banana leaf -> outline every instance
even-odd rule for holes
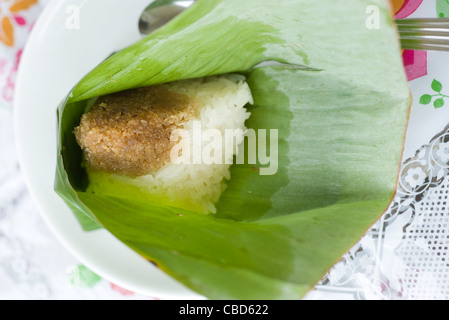
[[[55,190],[66,201],[85,229],[106,228],[121,241],[186,286],[210,299],[302,299],[325,274],[364,234],[386,210],[395,194],[411,101],[396,29],[386,0],[198,0],[195,4],[168,24],[131,46],[113,55],[88,74],[73,90],[59,109],[59,148]],[[279,141],[277,174],[260,175],[264,163],[233,165],[227,187],[217,204],[217,213],[207,215],[195,213],[187,207],[171,207],[127,196],[128,192],[87,193],[89,180],[82,166],[82,154],[72,133],[92,99],[102,95],[132,88],[224,73],[239,73],[245,75],[254,97],[254,104],[246,106],[252,114],[246,126],[253,129],[277,129]],[[378,18],[378,28],[370,28],[366,19]]]

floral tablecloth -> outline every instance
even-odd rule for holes
[[[419,149],[415,155],[404,162],[401,177],[400,192],[387,213],[367,234],[326,276],[308,297],[314,299],[330,298],[373,299],[449,299],[449,267],[447,260],[449,236],[445,234],[449,221],[448,209],[437,213],[437,202],[445,202],[449,188],[447,166],[449,159],[449,134],[442,129],[441,134]],[[19,167],[14,144],[13,112],[15,79],[23,49],[35,22],[49,0],[0,0],[0,299],[155,299],[139,295],[119,287],[98,276],[81,264],[58,243],[42,220],[29,195]],[[418,98],[420,106],[437,109],[444,108],[449,93],[439,79],[428,79],[428,52],[404,50],[403,55],[405,68],[410,81],[425,79],[429,82],[428,92],[423,92]],[[423,0],[391,0],[398,19],[408,17],[424,6]],[[449,17],[449,2],[445,0],[432,1],[431,16]],[[381,259],[390,250],[395,251],[389,255],[397,258],[394,265],[385,265]],[[400,235],[395,243],[401,243],[393,248],[384,245],[391,234]],[[434,234],[426,234],[429,230],[441,234],[439,238]],[[399,233],[389,231],[399,225]],[[422,231],[424,226],[429,228],[426,232]],[[415,247],[422,248],[420,254]]]

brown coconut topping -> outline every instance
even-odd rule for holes
[[[195,102],[188,96],[173,92],[166,86],[160,85],[129,90],[104,96],[99,98],[89,112],[83,115],[80,124],[74,131],[75,136],[78,143],[83,151],[87,167],[93,170],[135,177],[152,173],[164,166],[170,159],[170,151],[176,142],[170,141],[170,137],[173,130],[180,128],[180,125],[195,116],[196,110]]]

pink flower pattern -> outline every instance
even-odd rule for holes
[[[19,65],[20,60],[22,53],[22,49],[19,49],[16,54],[14,59],[12,65],[6,73],[5,71],[7,64],[8,66],[8,61],[5,59],[0,60],[0,66],[4,66],[0,70],[0,74],[6,74],[5,81],[4,85],[2,89],[1,94],[2,99],[8,103],[13,103],[15,84],[15,80]]]

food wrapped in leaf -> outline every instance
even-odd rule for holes
[[[387,209],[395,193],[411,100],[401,58],[397,32],[386,0],[294,0],[199,0],[169,23],[135,44],[113,55],[82,79],[59,109],[59,154],[55,189],[72,209],[85,229],[105,228],[128,246],[189,288],[211,299],[301,299]],[[184,133],[192,133],[196,124],[221,136],[229,129],[236,133],[231,153],[222,145],[208,153],[213,161],[198,164],[193,161],[197,145],[202,139],[189,141],[190,148],[179,148]],[[169,155],[181,156],[178,164]],[[378,19],[374,27],[369,22]]]
[[[94,105],[82,116],[80,125],[74,131],[78,143],[83,150],[86,170],[89,180],[88,193],[105,194],[131,198],[138,200],[153,201],[173,206],[187,207],[194,211],[202,213],[216,213],[215,205],[225,187],[225,179],[229,179],[231,165],[246,132],[245,122],[251,114],[244,107],[252,101],[252,96],[243,76],[235,75],[218,76],[174,82],[169,84],[145,87],[111,94],[96,99]]]

